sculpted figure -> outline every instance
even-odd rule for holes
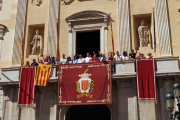
[[[37,0],[36,5],[39,6],[42,4],[42,0]]]
[[[145,34],[144,30],[145,32],[145,27],[147,26],[144,26],[144,19],[143,21],[142,19],[141,24],[138,29],[139,38],[140,42],[140,47],[144,47],[145,37],[144,32]]]
[[[39,55],[39,53],[42,57],[43,53],[43,39],[41,35],[39,35],[39,31],[37,30],[36,29],[36,34],[33,38],[32,42],[30,44],[33,46],[32,49],[31,55]]]
[[[0,0],[0,12],[2,9],[2,0]]]
[[[151,33],[147,25],[145,28],[144,34],[145,36],[144,47],[151,47]]]
[[[151,43],[150,45],[151,41],[151,36],[150,31],[147,25],[146,27],[144,24],[144,19],[143,21],[142,19],[141,24],[138,29],[139,38],[140,42],[140,47],[151,47]]]

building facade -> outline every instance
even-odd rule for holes
[[[179,31],[180,31],[179,0],[0,0],[0,67],[1,71],[0,84],[0,116],[2,120],[73,120],[73,112],[84,109],[106,109],[109,115],[111,120],[168,120],[169,118],[165,103],[165,95],[172,90],[172,85],[180,80],[179,58],[180,54],[179,50],[180,44],[179,40],[180,36]],[[32,41],[37,36],[41,36],[40,48],[39,50],[42,55],[52,55],[57,57],[57,39],[59,43],[60,54],[64,54],[71,57],[82,54],[84,58],[87,52],[91,54],[101,52],[107,55],[112,51],[111,22],[114,40],[114,49],[122,54],[124,50],[130,53],[131,49],[137,49],[138,53],[142,53],[146,54],[151,52],[155,58],[156,63],[157,101],[140,102],[137,99],[135,60],[131,60],[120,62],[115,62],[116,71],[113,71],[113,105],[95,106],[93,108],[77,106],[57,106],[57,84],[58,78],[56,73],[58,70],[58,65],[53,65],[53,71],[50,79],[46,87],[36,87],[35,92],[35,103],[33,108],[25,109],[17,109],[17,96],[22,53],[21,29],[23,33],[24,57],[25,61],[32,62],[32,59],[37,59],[37,54],[33,48]],[[156,36],[156,44],[153,43]],[[59,33],[59,40],[57,37]]]

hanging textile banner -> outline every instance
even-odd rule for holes
[[[137,86],[138,100],[156,100],[156,87],[155,70],[155,66],[154,59],[152,60],[138,60],[136,61],[137,67]]]
[[[99,63],[87,63],[77,64],[59,65],[59,69],[58,92],[58,96],[57,105],[73,105],[102,104],[111,104],[112,102],[112,87],[111,68],[111,62],[107,63],[109,64]]]
[[[47,65],[39,64],[38,67],[35,81],[35,85],[38,86],[46,86],[51,73],[52,65]]]
[[[19,83],[18,96],[17,106],[20,108],[24,108],[24,107],[28,108],[29,107],[33,107],[34,101],[34,88],[35,90],[34,84],[36,72],[36,68],[34,67],[30,67],[32,68],[21,68],[21,74]]]

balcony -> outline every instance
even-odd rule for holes
[[[155,61],[156,73],[156,77],[175,76],[180,75],[179,62],[179,57],[170,57],[168,58],[156,58]],[[119,79],[135,79],[136,77],[136,65],[135,60],[126,60],[128,61],[124,61],[112,62],[112,78],[115,80]],[[12,84],[18,84],[19,82],[20,71],[20,67],[13,67],[11,68],[2,68],[1,70],[2,72],[0,78],[1,78],[0,83],[1,85]],[[52,71],[51,76],[48,82],[57,82],[58,80],[58,65],[52,65]]]

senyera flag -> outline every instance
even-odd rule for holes
[[[150,60],[138,60],[136,61],[137,67],[137,86],[138,100],[154,100],[158,99],[155,97],[157,96],[156,93],[156,86],[155,69],[155,64],[154,59]]]
[[[25,108],[32,107],[33,107],[34,101],[34,88],[35,90],[34,84],[36,72],[36,68],[35,67],[27,68],[22,67],[21,70],[21,72],[19,84],[18,95],[17,106],[20,108],[27,107]]]
[[[40,86],[46,86],[51,73],[52,65],[47,65],[39,64],[38,67],[35,81],[35,85]]]
[[[87,63],[77,64],[59,65],[59,73],[58,86],[58,90],[57,105],[74,105],[103,104],[111,104],[112,102],[112,87],[111,68],[111,62],[107,63],[109,64],[99,63]]]

